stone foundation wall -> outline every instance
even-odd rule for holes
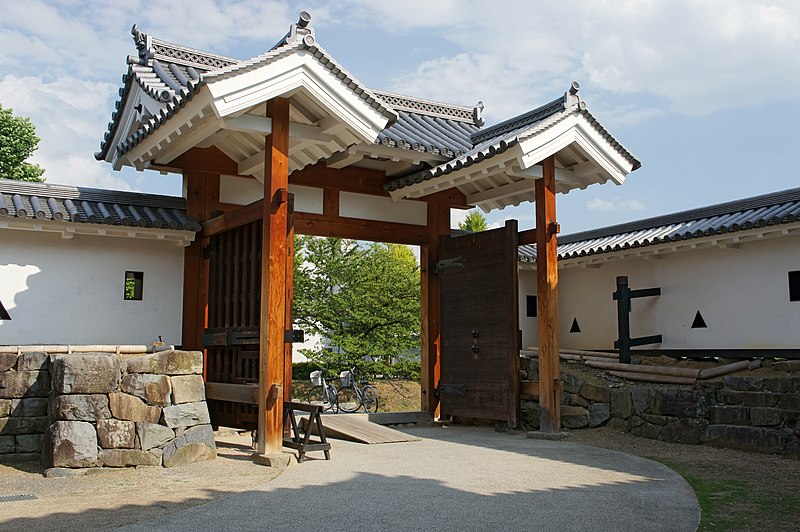
[[[694,385],[647,385],[622,383],[615,387],[592,381],[587,377],[567,368],[562,368],[562,426],[567,429],[606,426],[638,436],[683,444],[704,444],[750,451],[778,454],[800,458],[800,375],[789,374],[785,377],[766,377],[732,375],[709,381],[701,381]],[[521,400],[522,420],[529,428],[539,428],[540,411],[537,398],[523,396]],[[521,362],[526,379],[538,379],[538,360],[523,358]]]
[[[172,350],[148,355],[127,357],[103,353],[56,355],[38,352],[15,354],[0,354],[0,462],[39,459],[48,467],[78,469],[96,467],[120,467],[145,465],[170,467],[189,462],[214,458],[216,453],[202,378],[202,353]]]

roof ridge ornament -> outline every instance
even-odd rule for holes
[[[297,22],[291,25],[289,31],[284,37],[273,49],[281,46],[294,44],[302,42],[307,46],[312,46],[316,43],[315,36],[315,29],[310,25],[311,15],[306,11],[301,11]]]
[[[478,127],[482,127],[485,123],[482,113],[485,107],[483,102],[479,100],[473,109],[472,118],[473,116],[473,123]]]
[[[578,94],[581,85],[576,81],[573,80],[564,96],[564,106],[565,110],[579,110],[581,111],[586,110],[586,103],[582,100]]]
[[[152,50],[152,38],[138,29],[138,25],[134,24],[132,27],[131,32],[135,45],[138,51],[139,59],[139,64],[147,64],[153,55]]]

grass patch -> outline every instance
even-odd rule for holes
[[[369,383],[376,388],[379,397],[379,412],[398,412],[419,411],[421,407],[421,390],[419,381],[401,380],[380,380]],[[293,385],[293,397],[298,400],[305,401],[312,386],[310,380],[294,380]]]
[[[701,510],[701,521],[698,530],[705,532],[740,530],[769,530],[783,529],[782,524],[787,524],[791,530],[796,526],[797,509],[800,505],[800,496],[777,491],[764,479],[757,483],[735,478],[710,478],[701,470],[688,466],[655,458],[650,458],[664,464],[684,477],[696,494]],[[770,521],[776,523],[777,527],[767,525]]]

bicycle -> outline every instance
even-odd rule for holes
[[[348,413],[356,412],[363,407],[366,413],[377,412],[379,405],[379,397],[374,387],[369,385],[367,381],[362,381],[360,387],[355,378],[355,366],[354,368],[340,373],[341,385],[337,393],[337,402],[339,410]]]
[[[324,411],[332,410],[334,414],[339,411],[338,398],[338,391],[332,384],[327,382],[322,371],[315,371],[310,374],[311,380],[314,385],[308,393],[307,402],[311,404],[317,405],[322,407]]]

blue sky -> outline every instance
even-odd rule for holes
[[[109,119],[126,66],[126,55],[136,53],[129,32],[134,22],[146,33],[170,41],[243,59],[263,53],[279,39],[302,8],[310,11],[318,42],[354,75],[370,87],[462,104],[484,101],[489,125],[557,98],[573,79],[579,81],[590,111],[644,164],[620,187],[604,185],[558,197],[558,217],[564,234],[799,186],[800,170],[794,159],[798,151],[800,109],[800,3],[793,1],[681,0],[573,1],[438,1],[370,2],[358,0],[323,2],[172,0],[168,2],[4,0],[0,25],[0,104],[32,118],[42,139],[34,159],[46,168],[48,182],[180,194],[180,177],[149,172],[117,171],[93,159]],[[523,229],[533,225],[533,204],[490,213],[489,223],[500,226],[506,218],[518,218]]]

